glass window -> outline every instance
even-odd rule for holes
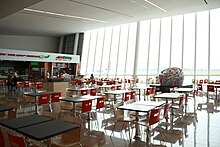
[[[105,36],[104,45],[103,52],[102,63],[101,70],[101,74],[107,76],[108,70],[109,58],[110,54],[109,56],[110,51],[111,37],[112,31],[112,27],[107,27],[109,28],[106,28],[105,32]]]
[[[144,21],[140,22],[140,34],[139,41],[136,43],[139,43],[138,55],[137,66],[137,75],[146,75],[147,71],[148,52],[149,39],[149,35],[150,21],[148,20],[146,21]],[[143,80],[143,77],[142,78]]]
[[[220,13],[220,9],[215,9],[210,11],[210,75],[214,76],[218,76],[212,79],[219,80],[220,80],[219,76],[220,74],[220,69],[219,67],[220,63],[219,56],[220,40],[220,18],[219,20]]]
[[[97,42],[96,49],[95,60],[94,65],[94,69],[93,74],[97,76],[99,76],[101,73],[100,68],[101,70],[101,66],[102,52],[103,46],[104,32],[104,28],[99,30],[98,31]]]
[[[192,13],[184,15],[184,44],[183,61],[183,69],[184,75],[188,75],[190,76],[194,75],[194,71],[195,49],[195,13]],[[184,80],[185,82],[185,79]]]
[[[117,60],[118,54],[119,42],[120,30],[120,26],[114,26],[113,29],[111,49],[111,54],[109,64],[109,75],[116,75]]]
[[[196,52],[196,75],[200,76],[204,75],[208,75],[208,28],[209,15],[208,11],[204,11],[202,12],[198,12],[197,15],[197,31]]]
[[[158,70],[158,57],[159,49],[160,27],[160,19],[153,19],[151,22],[150,44],[149,59],[148,75],[157,75],[158,73],[157,68]]]
[[[137,27],[137,23],[132,23],[131,25],[130,23],[129,36],[128,44],[127,57],[126,70],[125,74],[128,75],[133,75],[134,63],[135,51],[136,35]]]
[[[86,75],[89,75],[93,73],[94,61],[95,52],[96,48],[97,36],[98,32],[97,31],[99,30],[93,30],[91,35],[90,44],[88,58],[87,68],[87,72]]]
[[[127,48],[128,34],[129,24],[125,24],[121,26],[121,31],[120,40],[119,49],[118,64],[117,71],[117,75],[124,75],[125,71],[125,66],[126,56]]]
[[[177,15],[179,16],[174,16],[172,19],[172,37],[171,54],[171,67],[177,67],[182,68],[182,41],[183,25],[183,15]]]
[[[81,59],[81,65],[80,74],[84,75],[86,74],[87,62],[88,53],[90,41],[90,37],[91,31],[86,31],[84,34],[83,49]]]
[[[165,17],[167,18],[162,18],[161,21],[161,31],[160,48],[160,57],[159,72],[169,67],[170,59],[170,46],[171,30],[171,17]]]

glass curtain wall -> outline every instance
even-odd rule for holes
[[[220,33],[220,19],[217,18],[220,16],[220,9],[213,9],[213,10],[167,17],[149,20],[141,21],[140,24],[139,44],[139,48],[135,48],[136,40],[137,23],[126,24],[95,30],[86,31],[85,34],[81,64],[81,73],[89,76],[92,72],[97,77],[112,77],[131,78],[134,70],[134,65],[137,65],[137,75],[140,83],[146,83],[150,77],[154,80],[157,75],[158,76],[161,71],[169,67],[178,67],[183,69],[185,77],[183,82],[186,84],[191,84],[193,78],[199,79],[220,80],[220,68],[218,68],[220,61],[218,58],[218,50],[220,47],[220,37],[218,37]],[[138,56],[137,63],[134,63],[135,51],[138,50]]]

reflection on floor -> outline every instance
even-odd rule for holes
[[[140,140],[133,140],[134,132],[134,127],[131,131],[131,141],[129,141],[129,135],[127,129],[122,130],[115,130],[113,134],[111,130],[113,126],[110,113],[108,114],[98,113],[97,116],[93,115],[94,118],[91,121],[91,131],[85,130],[81,143],[85,147],[117,147],[122,146],[126,147],[159,146],[164,147],[162,146],[173,147],[179,146],[192,147],[213,147],[220,146],[220,138],[219,140],[220,128],[219,124],[220,120],[219,110],[220,103],[220,99],[209,99],[207,103],[207,97],[203,95],[204,96],[198,96],[194,99],[191,97],[186,108],[187,113],[183,113],[183,115],[178,115],[174,116],[174,120],[171,128],[170,126],[162,125],[166,122],[161,123],[158,127],[154,126],[154,129],[151,129],[150,138],[150,145],[146,145],[146,128],[140,128],[140,133],[141,135]],[[24,97],[13,92],[9,93],[6,93],[2,91],[0,95],[0,105],[8,105],[16,108],[15,111],[11,111],[7,114],[3,113],[0,113],[0,118],[3,119],[18,117],[34,113],[34,106],[28,103],[25,103]],[[47,107],[40,107],[41,112],[43,111],[47,111]],[[59,112],[57,104],[53,106],[55,111]],[[88,128],[88,123],[85,123],[85,127]],[[62,115],[72,115],[68,113],[68,114],[62,113]]]

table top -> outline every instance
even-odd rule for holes
[[[177,92],[191,92],[195,89],[191,88],[175,88],[174,91]]]
[[[131,104],[127,104],[122,106],[119,106],[118,109],[127,110],[139,112],[148,112],[153,109],[155,108],[155,106],[149,105],[139,105],[132,103]]]
[[[73,91],[78,91],[85,90],[96,89],[94,88],[68,88],[68,90]]]
[[[72,102],[77,103],[78,102],[82,102],[86,100],[90,100],[93,99],[91,100],[96,99],[101,97],[103,96],[97,96],[85,95],[83,96],[79,96],[67,98],[59,99],[62,101]]]
[[[24,93],[24,95],[31,96],[35,97],[40,95],[43,94],[50,94],[57,93],[59,92],[47,91],[49,92],[45,92],[33,93]]]
[[[154,98],[158,98],[167,99],[176,99],[183,95],[182,93],[164,93],[156,95],[155,94]]]
[[[132,104],[139,105],[152,106],[158,107],[163,105],[164,104],[166,103],[162,101],[156,102],[158,101],[137,101]]]
[[[21,134],[25,135],[25,136],[38,141],[41,141],[45,139],[51,138],[51,137],[59,135],[72,130],[75,129],[79,128],[79,126],[75,124],[66,122],[65,121],[57,120],[53,120],[45,122],[44,122],[33,125],[26,127],[18,129],[17,132],[21,133]]]
[[[110,88],[114,86],[121,86],[121,84],[116,84],[112,85],[107,85],[97,86],[100,88]]]
[[[113,95],[122,94],[128,92],[132,92],[129,90],[115,90],[113,91],[109,91],[104,93],[107,94],[115,94]]]
[[[10,129],[14,130],[24,127],[29,126],[31,125],[40,123],[52,120],[53,118],[48,117],[35,114],[33,115],[32,115],[16,118],[12,119],[8,119],[0,121],[0,125],[1,125]]]
[[[143,89],[152,88],[149,86],[139,86],[135,87],[132,87],[132,89]]]
[[[12,110],[13,108],[12,107],[0,105],[0,112]]]

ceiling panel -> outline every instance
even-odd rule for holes
[[[59,36],[88,30],[103,27],[137,21],[142,20],[186,13],[194,12],[202,10],[206,10],[220,7],[220,0],[207,0],[208,4],[205,4],[204,0],[136,0],[44,0],[37,3],[36,4],[37,0],[32,0],[32,6],[29,0],[22,0],[23,4],[19,8],[14,8],[10,5],[7,9],[1,10],[0,11],[4,11],[4,14],[8,14],[8,16],[0,19],[0,35],[29,35],[33,36],[37,35],[44,36]],[[56,13],[61,14],[59,15],[54,15],[42,13],[26,11],[22,9],[22,6],[26,8],[37,10],[46,11],[50,13]],[[68,15],[80,17],[84,17],[83,19],[81,18],[65,17],[60,15]],[[15,0],[7,0],[11,2],[10,4],[14,1],[14,5],[16,5]],[[5,0],[0,2],[0,5],[5,4]],[[157,7],[157,6],[161,7],[161,9]],[[7,13],[5,11],[11,11]],[[154,4],[158,5],[156,6],[152,4]]]

